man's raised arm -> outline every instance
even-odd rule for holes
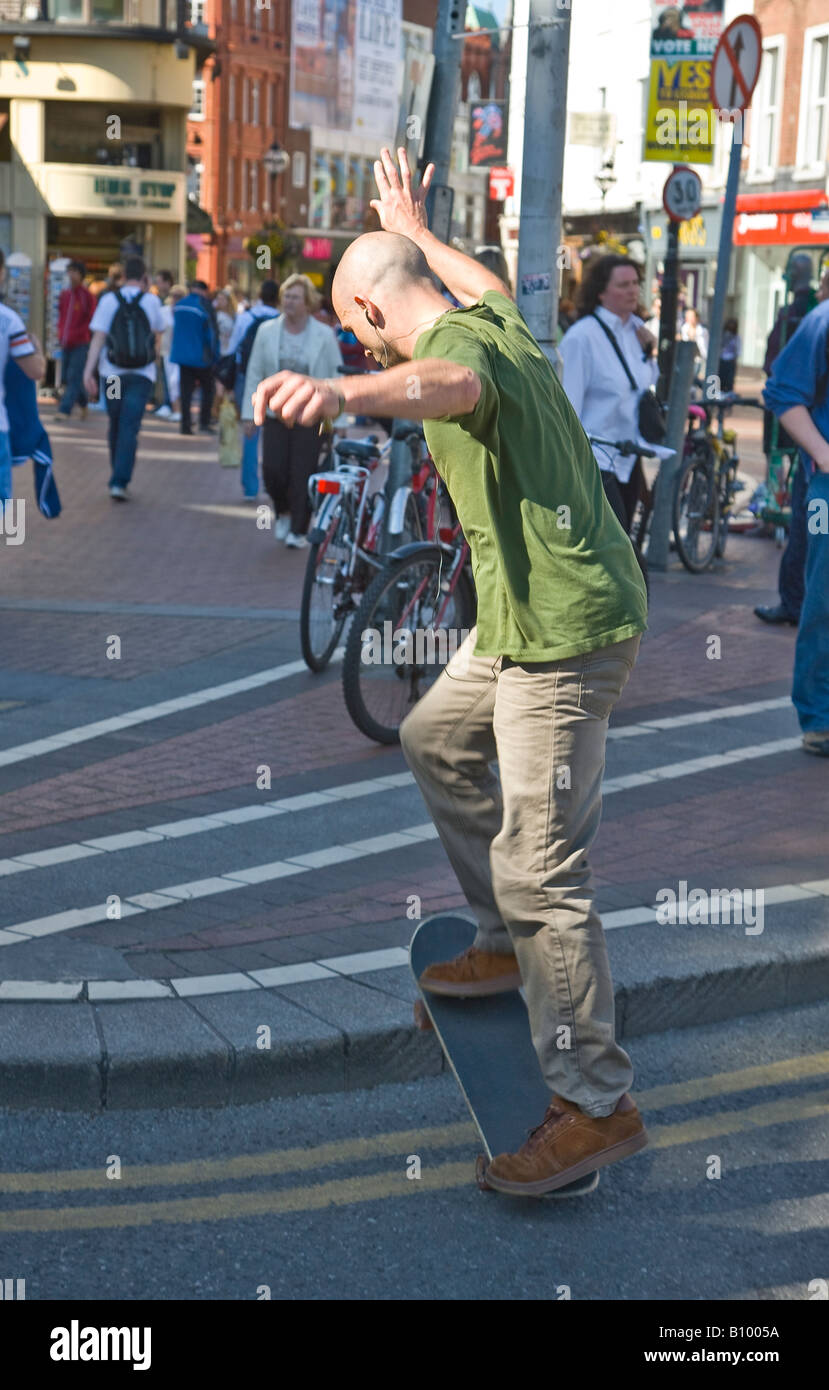
[[[429,231],[425,208],[425,200],[434,172],[434,165],[430,164],[425,171],[420,186],[413,191],[406,150],[398,149],[399,174],[389,149],[384,148],[373,167],[380,197],[369,204],[377,211],[383,230],[408,236],[422,250],[432,271],[463,306],[474,304],[486,291],[496,291],[512,297],[508,287],[493,273],[472,258],[446,245]]]

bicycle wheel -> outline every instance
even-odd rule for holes
[[[459,571],[451,595],[445,593],[447,558],[433,555],[415,555],[386,567],[377,575],[367,590],[348,635],[343,666],[343,689],[346,706],[355,725],[368,737],[382,744],[397,743],[403,718],[436,679],[445,664],[475,623],[475,592],[465,567]],[[439,612],[440,625],[434,625]]]
[[[323,540],[313,543],[309,549],[300,608],[300,635],[302,656],[311,671],[319,673],[325,669],[337,645],[350,609],[350,584],[348,570],[351,548],[348,538],[347,518],[340,506]]]
[[[677,550],[685,567],[693,573],[701,573],[711,564],[716,551],[720,518],[720,499],[714,476],[713,463],[709,451],[693,453],[682,467],[677,480],[673,511],[673,524]]]

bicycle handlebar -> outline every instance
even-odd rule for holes
[[[657,457],[655,452],[644,447],[635,441],[631,440],[613,441],[588,435],[589,443],[614,449],[625,457],[639,455],[645,457]]]

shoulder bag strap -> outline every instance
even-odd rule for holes
[[[614,334],[594,311],[591,315],[595,319],[611,343],[612,347],[622,366],[633,390],[638,392],[640,389],[636,382],[622,353],[617,340]]]

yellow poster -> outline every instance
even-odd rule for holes
[[[676,60],[669,58],[651,58],[647,123],[642,160],[703,165],[713,163],[713,144],[716,121],[710,100],[711,59],[687,58]]]

